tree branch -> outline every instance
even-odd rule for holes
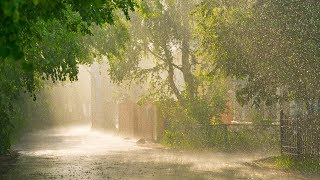
[[[159,59],[160,59],[164,61],[166,61],[165,58],[161,57],[161,55],[157,54],[154,52],[148,47],[147,48],[148,52],[152,53],[151,54]]]
[[[173,63],[171,63],[172,66],[180,70],[181,71],[182,71],[182,67],[179,66]]]
[[[166,47],[162,47],[164,51],[166,57],[166,61],[165,61],[168,67],[168,79],[169,85],[176,97],[177,97],[178,101],[183,102],[183,99],[179,90],[176,85],[174,81],[174,66],[172,56],[170,53],[170,52]]]

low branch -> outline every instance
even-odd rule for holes
[[[147,49],[151,54],[157,58],[162,60],[165,61],[165,58],[161,57],[161,55],[157,54],[154,52],[148,47]]]
[[[214,69],[210,71],[207,75],[207,76],[211,76],[215,75],[218,71],[219,69],[217,65],[216,65],[212,68]]]
[[[148,47],[147,49],[148,51],[149,52],[154,56],[159,59],[165,62],[168,62],[168,60],[167,60],[160,55],[154,52]],[[179,66],[173,63],[171,63],[172,66],[182,71],[182,67]]]
[[[179,66],[173,63],[171,63],[172,66],[182,71],[182,67]]]
[[[174,81],[174,65],[172,57],[168,49],[164,48],[164,50],[166,58],[166,63],[168,67],[168,78],[167,76],[169,84],[169,85],[173,92],[176,97],[177,97],[178,101],[182,103],[183,102],[183,98],[181,94]]]
[[[173,69],[171,72],[169,69],[168,78],[167,76],[169,84],[169,85],[173,92],[176,97],[177,97],[178,101],[182,102],[183,100],[183,99],[179,90],[176,85],[174,81],[174,76]]]

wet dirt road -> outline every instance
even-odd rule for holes
[[[302,176],[274,170],[267,170],[246,165],[246,163],[262,158],[267,155],[251,154],[230,154],[211,152],[183,152],[170,150],[153,146],[137,146],[134,140],[126,140],[122,138],[100,132],[91,131],[87,125],[82,127],[64,128],[36,132],[27,135],[22,138],[21,142],[14,147],[21,154],[13,166],[7,173],[0,175],[0,179],[107,179],[309,179]]]

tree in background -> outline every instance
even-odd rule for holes
[[[270,105],[275,104],[277,105],[279,119],[285,121],[280,121],[282,138],[281,142],[283,152],[295,153],[299,156],[307,154],[318,156],[313,149],[317,149],[319,142],[318,130],[320,126],[319,116],[320,76],[320,36],[319,32],[320,26],[320,2],[315,0],[305,1],[288,0],[284,1],[273,0],[241,1],[204,0],[198,7],[197,15],[198,33],[201,44],[201,52],[221,70],[225,72],[230,76],[240,79],[244,82],[237,92],[237,100],[243,104],[253,104],[258,106],[262,104]],[[297,146],[296,150],[289,150],[284,147]],[[293,137],[297,137],[295,141],[287,140]]]
[[[319,53],[320,37],[318,31],[320,27],[318,20],[320,17],[319,9],[320,5],[319,1],[296,1],[292,0],[286,1],[267,0],[261,1],[227,1],[213,0],[215,1],[204,0],[198,7],[197,16],[199,28],[198,29],[198,36],[201,40],[202,51],[218,68],[223,70],[229,75],[240,79],[244,79],[246,83],[237,93],[238,100],[243,103],[248,103],[251,99],[256,104],[263,102],[270,104],[280,101],[286,101],[291,99],[310,100],[318,99],[320,85],[318,81],[320,73],[319,64]]]
[[[174,125],[184,131],[178,133],[185,133],[197,124],[208,126],[212,124],[212,117],[218,120],[220,115],[224,109],[224,103],[225,83],[220,76],[209,77],[208,75],[211,64],[196,54],[196,39],[193,38],[194,23],[192,13],[196,5],[194,1],[179,1],[167,0],[165,1],[153,0],[151,1],[142,1],[140,5],[141,9],[138,13],[130,14],[131,21],[127,22],[123,21],[117,21],[115,26],[107,26],[102,29],[96,28],[93,32],[94,36],[89,40],[95,50],[102,55],[106,55],[108,59],[110,68],[109,72],[111,77],[115,82],[120,83],[127,80],[137,80],[150,85],[150,96],[157,101],[161,102],[165,117],[172,122],[178,122]],[[178,116],[181,111],[187,116]],[[185,125],[190,127],[185,128]]]

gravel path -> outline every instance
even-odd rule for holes
[[[213,152],[186,152],[169,150],[158,146],[137,146],[134,140],[128,140],[104,133],[90,131],[88,127],[76,127],[41,131],[24,136],[20,143],[14,147],[21,154],[10,170],[0,176],[0,179],[89,179],[311,179],[302,176],[274,170],[268,170],[245,165],[253,161],[268,156],[265,154],[229,154]]]

